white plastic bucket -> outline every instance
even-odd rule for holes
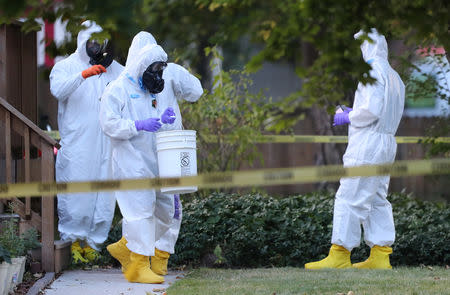
[[[174,130],[172,131],[165,131],[156,133],[156,142],[158,162],[159,172],[159,176],[163,178],[172,177],[178,177],[193,176],[197,175],[196,135],[196,131],[192,130]],[[195,186],[190,187],[165,187],[161,188],[161,193],[174,194],[182,194],[195,192],[198,188]]]

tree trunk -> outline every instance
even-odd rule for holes
[[[203,87],[209,90],[211,90],[212,86],[212,81],[213,83],[210,67],[210,57],[205,56],[205,52],[204,50],[208,45],[207,39],[206,37],[201,40],[199,47],[197,49],[199,60],[198,64],[197,65],[197,71],[201,76],[201,83]]]
[[[336,135],[335,130],[333,130],[331,125],[332,117],[327,112],[325,108],[315,105],[307,112],[307,116],[313,123],[315,135]],[[332,143],[322,143],[317,151],[315,157],[315,165],[323,165],[342,164],[342,157],[346,147]],[[317,53],[312,45],[302,41],[302,56],[301,65],[304,67],[308,67],[312,65],[317,56]],[[318,190],[330,188],[335,189],[337,188],[337,183],[323,182],[316,185]]]

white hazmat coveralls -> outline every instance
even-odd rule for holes
[[[153,132],[143,131],[137,131],[134,121],[158,117],[163,113],[152,105],[152,101],[156,96],[141,88],[139,84],[139,80],[148,66],[157,61],[167,61],[167,55],[159,45],[147,45],[140,50],[132,62],[127,63],[125,69],[116,81],[110,84],[102,97],[100,115],[100,121],[103,131],[111,138],[112,154],[112,174],[115,179],[140,178],[152,178],[158,176],[157,165],[157,157],[153,147],[155,136]],[[142,191],[119,191],[115,193],[123,218],[122,231],[127,243],[127,248],[134,253],[146,256],[153,256],[155,252],[155,234],[156,228],[155,207],[166,207],[159,213],[167,215],[163,218],[167,220],[173,217],[174,211],[173,201],[168,203],[161,203],[156,197],[155,189]]]
[[[165,82],[164,88],[162,92],[156,95],[157,108],[161,114],[170,106],[174,110],[176,118],[174,124],[164,124],[160,130],[162,131],[183,129],[180,109],[177,100],[184,100],[192,102],[197,101],[203,92],[200,81],[181,66],[173,63],[169,63],[163,73],[163,78]],[[156,241],[155,245],[157,249],[173,254],[175,245],[178,237],[182,218],[182,207],[179,195],[163,194],[158,189],[156,192],[158,201],[156,205],[155,215],[156,225]],[[126,65],[130,65],[137,56],[139,51],[146,45],[157,44],[155,38],[148,32],[142,31],[135,36],[129,49]],[[161,213],[168,210],[173,213],[171,216]],[[156,141],[154,138],[154,151],[156,155]],[[158,165],[154,169],[158,174]],[[177,206],[176,210],[173,206]]]
[[[92,33],[102,31],[101,27],[90,21],[85,21],[82,25],[87,28],[79,32],[77,39],[77,50],[67,58],[55,64],[50,75],[50,90],[58,101],[58,125],[61,138],[61,148],[58,152],[55,166],[57,182],[104,180],[108,178],[110,147],[109,139],[102,132],[98,118],[100,106],[100,98],[107,84],[116,79],[125,68],[115,61],[107,68],[107,72],[84,79],[81,72],[91,67],[85,46]],[[97,245],[103,243],[107,237],[114,213],[115,201],[113,193],[109,192],[92,192],[84,193],[58,194],[59,231],[62,239],[74,241],[78,239],[85,240],[93,249],[98,249]]]
[[[401,78],[391,67],[388,61],[388,52],[386,38],[373,30],[369,35],[373,42],[364,41],[361,47],[364,60],[372,65],[371,76],[377,79],[376,83],[371,85],[359,83],[355,96],[353,110],[349,114],[349,139],[347,148],[343,157],[344,167],[390,163],[394,161],[396,153],[396,147],[395,134],[402,116],[404,106],[405,88]],[[395,231],[391,203],[386,199],[390,177],[385,175],[376,177],[354,177],[341,179],[339,188],[336,194],[333,223],[332,243],[345,247],[349,252],[360,244],[362,223],[364,230],[364,239],[369,247],[378,246],[391,246],[395,239]],[[359,32],[355,37],[359,37]]]

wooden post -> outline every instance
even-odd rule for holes
[[[25,182],[30,182],[30,139],[29,128],[24,124],[23,123],[24,127],[24,134],[24,140],[25,166]],[[31,218],[31,199],[30,197],[26,197],[25,202],[25,210],[26,220],[30,220]]]
[[[4,113],[5,133],[4,144],[5,142],[5,179],[6,183],[12,183],[12,172],[11,170],[12,168],[11,163],[12,165],[11,143],[11,115],[9,111],[5,109]],[[4,204],[7,204],[8,199],[3,199],[2,202],[2,207],[0,208],[3,213],[4,208]]]
[[[42,219],[42,269],[48,272],[54,272],[55,267],[54,244],[54,196],[42,196],[42,209],[41,213]],[[50,182],[54,181],[54,169],[53,148],[43,139],[41,139],[42,163],[41,169],[42,177],[42,182]]]
[[[11,143],[11,116],[10,112],[6,111],[5,114],[5,155],[6,183],[12,183],[12,177],[11,172],[12,174],[12,168],[11,164],[12,164]]]

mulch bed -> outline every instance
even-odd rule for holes
[[[19,295],[23,295],[27,294],[28,290],[32,287],[35,282],[45,275],[45,273],[39,273],[40,276],[36,276],[30,273],[31,272],[25,272],[24,275],[22,283],[18,284],[15,288],[15,293],[13,294]]]

